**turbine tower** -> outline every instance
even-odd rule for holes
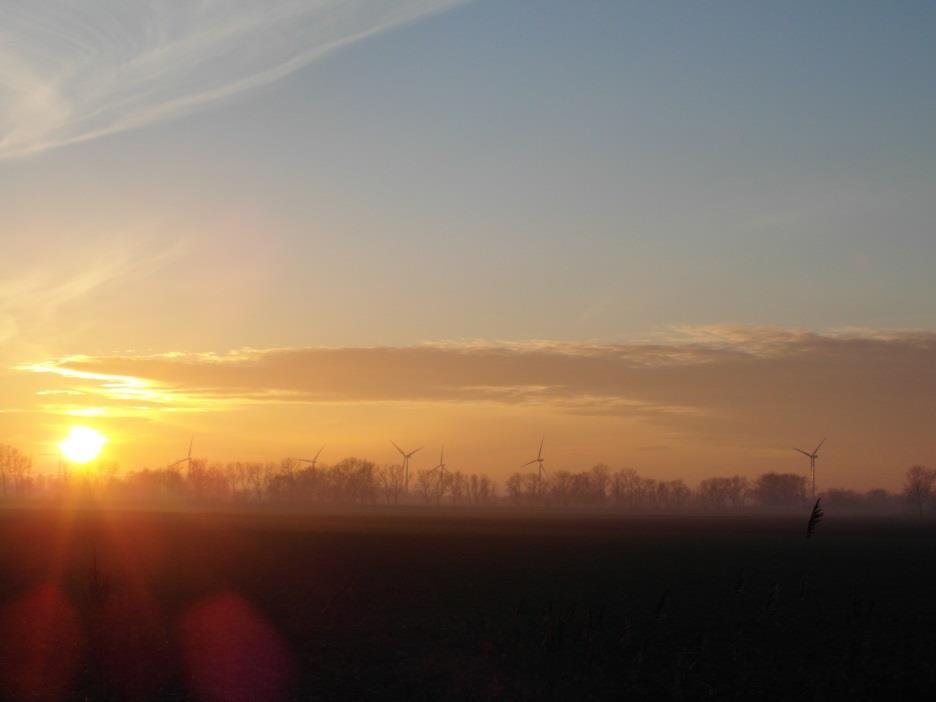
[[[409,464],[411,457],[424,447],[420,447],[407,453],[391,440],[391,443],[401,455],[403,459],[404,483],[404,490],[408,492],[409,474]]]
[[[188,447],[188,452],[185,458],[183,458],[174,462],[169,465],[170,468],[173,468],[183,463],[187,463],[187,471],[191,472],[192,460],[193,436]]]
[[[539,494],[542,494],[543,481],[545,474],[544,459],[542,454],[545,436],[543,438],[540,445],[537,456],[533,459],[524,464],[520,467],[525,467],[535,463],[538,467],[538,471],[537,490]]]
[[[819,450],[826,439],[824,438],[811,453],[798,448],[794,449],[810,459],[811,480],[812,492],[812,498],[815,498],[816,491],[815,484],[815,475],[816,461],[819,456]]]
[[[446,469],[446,465],[444,461],[444,446],[441,447],[439,464],[432,469],[434,471],[438,471],[438,484],[439,488],[437,496],[437,503],[441,502],[442,495],[444,488],[444,484],[443,482]]]
[[[323,444],[322,446],[311,459],[300,458],[296,459],[299,462],[308,464],[313,471],[316,468],[318,459],[325,447]]]

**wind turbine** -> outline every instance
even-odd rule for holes
[[[812,497],[815,498],[815,475],[816,461],[819,456],[819,451],[826,439],[824,438],[811,453],[795,447],[795,450],[804,455],[810,459],[810,464],[812,488]]]
[[[535,463],[538,467],[538,477],[537,488],[538,492],[542,493],[542,488],[545,472],[544,463],[544,459],[542,454],[545,437],[542,438],[537,457],[526,463],[520,467],[525,467]]]
[[[438,479],[439,490],[437,499],[440,503],[444,486],[443,480],[446,469],[446,465],[444,461],[444,446],[441,447],[439,464],[431,470],[439,472]]]
[[[193,437],[192,437],[188,448],[188,452],[185,458],[183,458],[174,462],[169,465],[169,468],[173,468],[183,463],[186,463],[188,472],[191,472],[192,460]]]
[[[303,458],[295,459],[299,462],[308,464],[312,470],[315,470],[319,456],[325,448],[325,445],[321,445],[323,446],[315,454],[312,459],[307,459]]]
[[[401,455],[403,459],[404,481],[404,489],[408,491],[409,473],[409,464],[411,457],[423,448],[425,447],[420,447],[407,453],[391,440],[391,443]]]

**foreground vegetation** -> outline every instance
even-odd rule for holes
[[[920,699],[936,681],[936,628],[931,604],[933,524],[913,519],[843,519],[832,508],[814,536],[805,539],[806,514],[768,517],[443,517],[439,516],[345,517],[72,511],[60,508],[0,512],[0,688],[5,699],[187,700],[390,699],[532,700],[537,699]]]

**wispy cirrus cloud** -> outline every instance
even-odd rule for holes
[[[333,50],[458,4],[463,0],[203,0],[196,2],[99,0],[91,4],[52,0],[40,2],[0,0],[0,159],[15,158],[176,117],[280,79]]]
[[[13,351],[15,345],[27,344],[33,347],[52,332],[62,332],[55,322],[64,307],[95,293],[112,282],[157,270],[180,255],[184,248],[181,242],[160,243],[148,241],[145,237],[135,241],[130,237],[115,241],[94,237],[85,230],[76,230],[71,233],[82,243],[65,256],[45,257],[36,260],[11,254],[0,262],[0,363]]]

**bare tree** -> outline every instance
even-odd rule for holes
[[[349,457],[342,460],[324,474],[327,493],[333,501],[363,504],[375,502],[379,487],[376,474],[376,467],[374,463],[366,460],[353,457]]]
[[[760,503],[765,506],[784,506],[801,504],[805,499],[807,492],[807,483],[806,478],[798,474],[784,473],[766,473],[759,477],[756,484],[755,492]]]
[[[592,501],[602,504],[606,501],[611,484],[611,469],[605,463],[598,463],[591,469],[589,484],[589,490]]]
[[[438,483],[438,471],[432,470],[421,470],[416,473],[416,484],[417,492],[426,504],[435,501]]]
[[[472,474],[469,478],[468,483],[468,489],[469,503],[477,505],[492,503],[496,497],[496,491],[493,482],[485,475]]]
[[[21,489],[32,469],[32,461],[15,447],[8,445],[0,445],[0,489],[6,498],[11,487],[15,490]]]
[[[466,475],[459,471],[450,472],[450,477],[448,489],[451,497],[452,504],[463,504],[468,501],[469,491],[469,481]]]
[[[380,490],[388,504],[397,504],[400,496],[404,490],[405,486],[406,472],[404,466],[394,464],[378,469],[376,473],[376,477]]]
[[[657,490],[655,480],[641,477],[634,469],[623,469],[612,475],[610,483],[610,496],[614,505],[620,508],[640,510],[653,506]]]
[[[865,495],[865,504],[871,509],[880,510],[892,508],[894,502],[894,498],[887,490],[876,488],[868,491]]]
[[[517,504],[532,504],[538,502],[540,497],[540,478],[538,473],[515,473],[508,478],[506,485],[508,495],[513,502]]]
[[[747,479],[741,476],[717,477],[702,480],[697,492],[699,502],[706,507],[715,508],[723,508],[727,507],[738,508],[743,505],[745,496],[749,490],[749,485]]]
[[[936,471],[931,470],[921,465],[915,465],[907,470],[905,478],[905,484],[904,495],[911,503],[916,505],[920,516],[922,516],[924,507],[932,498],[933,492],[934,481],[936,481]]]

